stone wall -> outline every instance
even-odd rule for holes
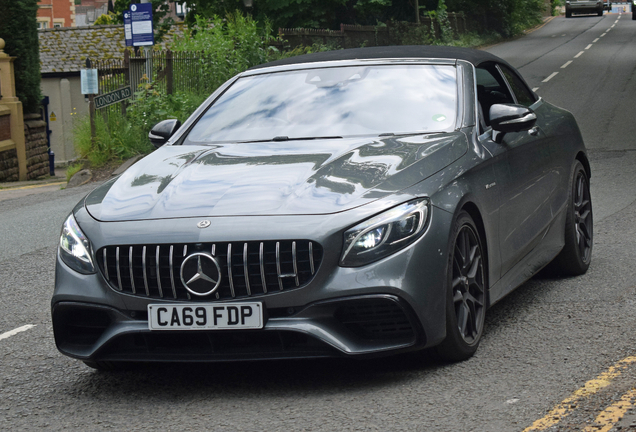
[[[35,179],[49,174],[49,161],[46,131],[46,122],[42,121],[40,114],[31,114],[25,115],[24,127],[26,148],[27,168],[27,180]],[[0,152],[0,182],[15,181],[19,180],[19,169],[17,152],[15,148]]]
[[[0,152],[0,182],[11,181],[17,181],[19,178],[19,169],[16,148]]]
[[[34,179],[49,174],[49,161],[46,130],[46,122],[42,120],[40,114],[28,114],[24,118],[27,164],[27,179]]]

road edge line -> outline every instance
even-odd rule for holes
[[[523,430],[523,432],[542,431],[552,426],[556,425],[559,421],[567,416],[574,410],[572,405],[596,393],[601,389],[610,385],[613,379],[621,375],[622,371],[631,364],[636,362],[636,356],[630,356],[619,361],[612,366],[606,371],[596,377],[595,379],[587,381],[582,387],[577,390],[569,397],[565,399],[551,410],[547,415],[542,418],[537,420],[530,426]]]

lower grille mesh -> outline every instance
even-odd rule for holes
[[[312,280],[322,260],[322,248],[318,243],[306,240],[221,243],[126,245],[104,247],[97,251],[97,261],[102,274],[114,290],[142,297],[187,300],[194,298],[200,301],[210,301],[246,297],[293,289],[304,286]],[[217,290],[212,294],[205,296],[196,296],[187,291],[180,277],[181,265],[188,256],[195,253],[204,253],[215,257],[219,265],[221,282]]]
[[[341,306],[334,314],[336,318],[351,331],[358,336],[368,340],[372,340],[391,339],[405,337],[414,337],[414,331],[409,320],[404,311],[398,304],[390,300],[382,299],[369,299],[365,300],[352,301],[345,306]]]

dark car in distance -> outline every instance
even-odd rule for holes
[[[603,16],[603,11],[606,9],[611,9],[611,2],[608,6],[603,0],[566,0],[565,11],[566,18],[570,18],[574,14],[596,14],[599,16]]]
[[[237,75],[214,92],[183,125],[174,118],[157,124],[149,136],[158,149],[112,180],[100,185],[77,204],[63,225],[58,251],[52,313],[57,349],[96,368],[111,368],[128,362],[219,361],[329,357],[366,358],[434,347],[441,357],[452,362],[469,358],[480,344],[486,310],[547,265],[563,275],[582,275],[590,264],[593,240],[589,161],[574,116],[537,96],[508,62],[486,52],[452,47],[407,46],[352,49],[304,55],[256,67]]]

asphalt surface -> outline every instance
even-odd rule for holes
[[[636,417],[630,392],[636,384],[635,336],[636,332],[636,269],[633,264],[636,240],[636,123],[632,120],[636,90],[636,23],[629,14],[619,15],[557,18],[525,37],[488,49],[517,67],[540,96],[575,113],[590,152],[593,175],[591,181],[595,220],[595,243],[591,268],[583,277],[563,279],[536,276],[489,311],[483,343],[474,358],[458,364],[440,364],[428,355],[412,355],[362,362],[335,360],[183,366],[173,365],[146,367],[124,372],[100,373],[58,353],[53,342],[49,303],[53,285],[56,242],[61,223],[73,206],[92,186],[3,199],[6,189],[0,192],[0,430],[314,430],[522,431],[527,430],[600,430],[599,413],[627,398],[613,430],[636,430]]]

